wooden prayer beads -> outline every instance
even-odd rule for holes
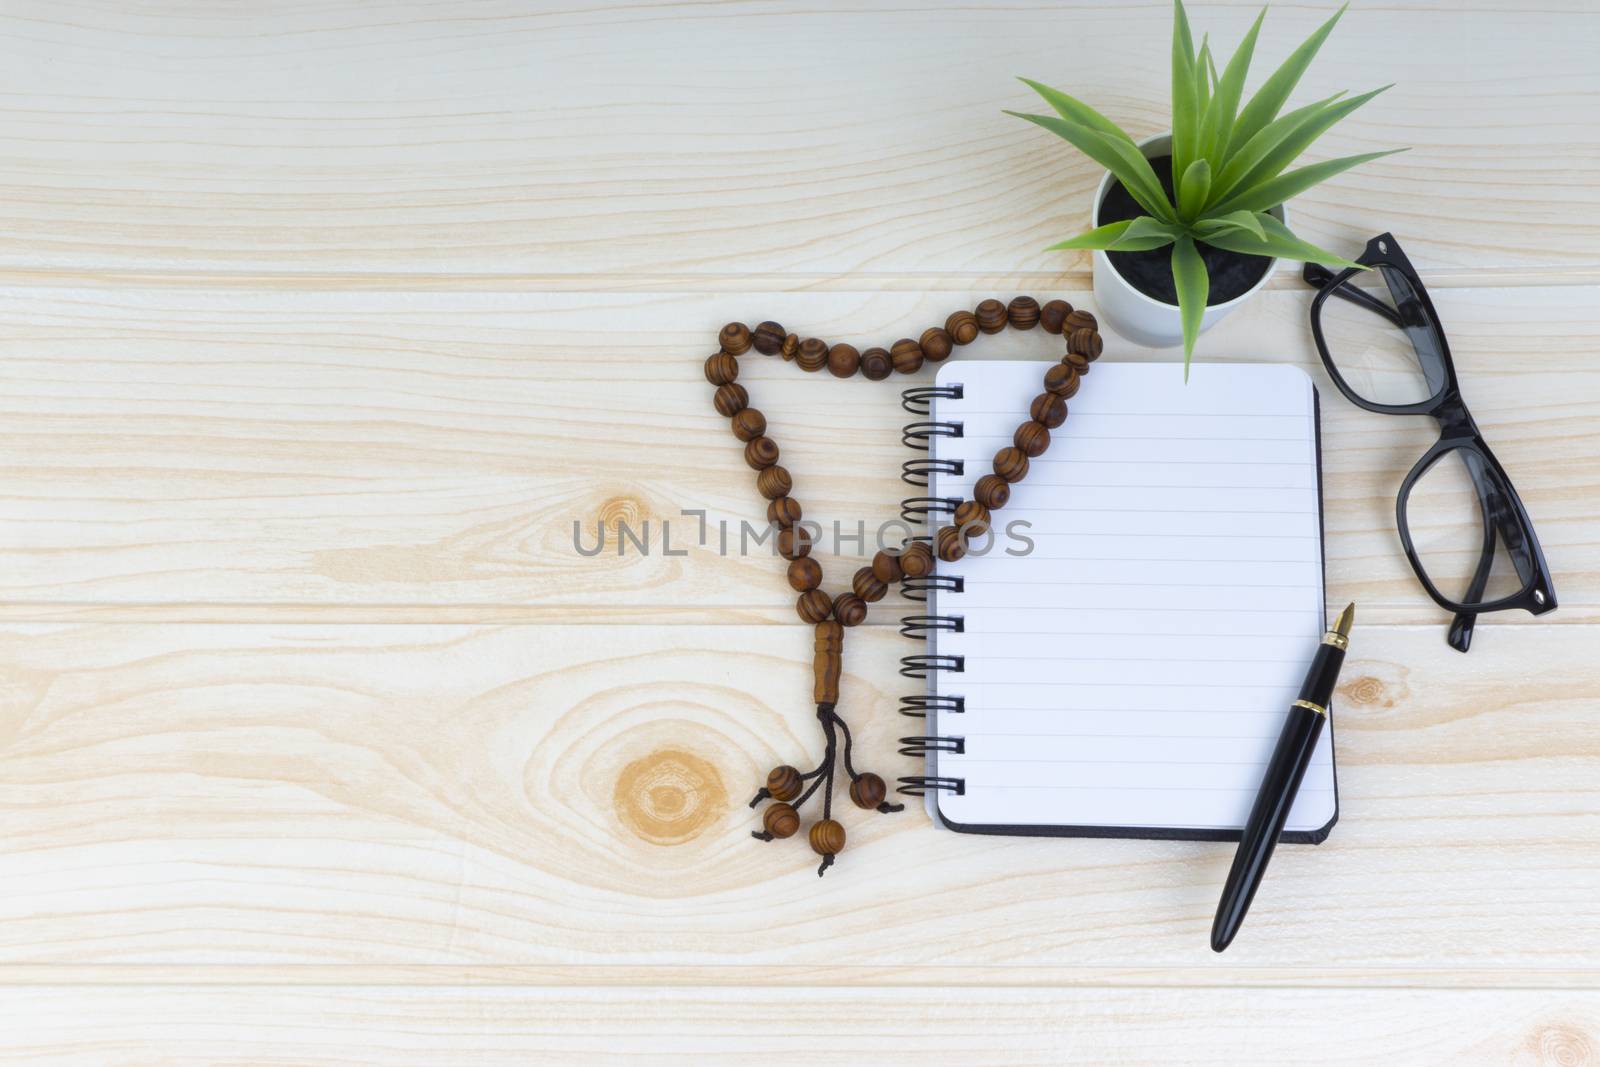
[[[813,696],[827,747],[821,764],[805,774],[787,764],[774,768],[750,805],[769,799],[757,837],[769,841],[794,836],[801,828],[800,809],[814,792],[823,792],[823,814],[807,833],[812,849],[824,858],[817,872],[823,874],[846,843],[845,828],[830,815],[834,777],[840,767],[850,778],[848,794],[855,805],[888,813],[902,808],[886,802],[887,788],[882,777],[853,769],[850,732],[837,711],[844,631],[865,622],[871,605],[885,597],[892,582],[932,575],[936,559],[953,563],[967,554],[970,538],[981,537],[1010,496],[1012,484],[1025,479],[1031,462],[1050,447],[1051,433],[1068,418],[1067,402],[1103,348],[1094,316],[1058,299],[1041,305],[1030,296],[1017,296],[1005,304],[990,298],[923,331],[918,340],[902,337],[887,349],[801,338],[770,320],[753,328],[731,322],[718,331],[719,350],[705,360],[704,375],[715,390],[712,403],[744,445],[744,460],[756,473],[757,490],[768,500],[767,519],[777,530],[772,549],[785,559],[798,617],[815,628]],[[823,567],[810,556],[811,545],[789,471],[779,464],[779,446],[766,434],[768,422],[739,383],[738,357],[750,350],[798,363],[803,370],[878,381],[895,373],[914,374],[927,363],[939,363],[982,333],[996,333],[1008,327],[1023,330],[1038,328],[1066,338],[1068,352],[1044,374],[1044,387],[1008,445],[995,453],[992,472],[977,479],[970,499],[957,502],[950,525],[937,529],[929,539],[909,539],[898,553],[883,549],[854,573],[850,589],[831,597],[823,588]]]

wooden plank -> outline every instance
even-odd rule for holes
[[[1590,725],[1600,677],[1590,657],[1595,627],[1514,627],[1483,634],[1469,658],[1447,649],[1435,627],[1363,627],[1335,709],[1343,818],[1326,846],[1285,848],[1254,907],[1246,935],[1221,958],[1205,942],[1230,850],[1224,843],[978,838],[932,830],[920,809],[889,816],[844,811],[851,844],[824,880],[803,841],[752,842],[746,797],[772,764],[816,757],[821,741],[809,708],[809,637],[797,627],[11,624],[1,631],[6,739],[0,757],[0,965],[47,980],[51,966],[130,968],[132,977],[197,966],[221,980],[288,967],[441,968],[448,981],[493,979],[497,968],[524,968],[541,982],[731,981],[736,984],[925,979],[969,985],[1009,968],[1016,982],[1201,984],[1352,980],[1471,987],[1544,982],[1594,987],[1600,973],[1600,758]],[[857,765],[893,777],[913,770],[893,740],[920,725],[893,713],[904,638],[873,629],[849,635],[843,707],[857,734]]]
[[[791,596],[771,555],[737,556],[740,522],[763,520],[764,509],[736,443],[711,408],[700,365],[721,322],[772,316],[805,333],[888,343],[987,293],[469,294],[0,289],[1,470],[0,609],[8,619],[574,621],[791,621]],[[1446,290],[1437,294],[1472,407],[1531,510],[1558,581],[1559,622],[1600,619],[1600,544],[1590,512],[1600,480],[1600,435],[1587,413],[1599,389],[1595,287]],[[1428,420],[1378,417],[1353,408],[1329,386],[1307,333],[1303,292],[1270,291],[1204,339],[1201,358],[1298,362],[1323,388],[1329,576],[1334,597],[1360,600],[1366,620],[1442,623],[1399,553],[1392,504],[1404,473],[1434,438]],[[900,482],[899,388],[930,378],[843,382],[751,355],[741,377],[768,416],[810,518],[876,531],[910,490]],[[985,339],[959,358],[1051,358],[1062,342],[1041,333]],[[616,522],[651,523],[653,554],[616,556]],[[705,548],[684,509],[704,509],[733,534],[724,557],[713,526]],[[604,555],[585,558],[572,546],[575,521],[592,549],[596,522],[613,532]],[[871,545],[828,564],[831,583],[843,584]],[[1106,359],[1171,359],[1113,339]],[[662,524],[672,523],[678,557],[663,556]]]
[[[105,1067],[133,1063],[208,1064],[220,1063],[384,1065],[445,1062],[489,1065],[678,1063],[747,1063],[776,1054],[810,1064],[847,1065],[873,1059],[934,1065],[983,1063],[1003,1049],[1004,1063],[1170,1065],[1175,1047],[1188,1065],[1362,1065],[1487,1063],[1544,1067],[1587,1062],[1600,1038],[1600,997],[1592,993],[1491,991],[1470,992],[1334,990],[1264,991],[1110,989],[1093,991],[881,988],[838,991],[801,985],[784,989],[633,989],[624,1003],[605,991],[574,989],[531,991],[522,988],[406,989],[339,986],[270,989],[190,984],[157,989],[45,988],[6,991],[10,1024],[0,1032],[0,1051],[9,1063]]]
[[[1169,4],[1035,0],[998,6],[939,0],[911,8],[884,0],[829,7],[568,0],[557,7],[490,0],[461,11],[406,1],[266,7],[248,15],[182,0],[135,7],[18,0],[6,6],[0,65],[15,77],[0,126],[0,266],[23,273],[68,270],[355,274],[393,271],[452,285],[451,274],[586,276],[624,289],[661,276],[714,276],[762,291],[784,278],[963,273],[1056,277],[1087,262],[1040,250],[1082,225],[1098,167],[999,111],[1038,106],[1013,76],[1033,75],[1087,99],[1141,138],[1167,127]],[[1427,0],[1353,10],[1329,41],[1295,99],[1400,83],[1314,146],[1312,159],[1407,145],[1414,151],[1348,173],[1294,201],[1294,219],[1308,239],[1346,250],[1385,228],[1400,234],[1424,266],[1499,273],[1540,267],[1592,276],[1600,262],[1600,159],[1590,123],[1600,101],[1600,17],[1585,0],[1553,0],[1509,19],[1500,3]],[[1333,3],[1273,9],[1253,85],[1333,10]],[[1255,12],[1247,5],[1196,12],[1197,26],[1231,49]]]

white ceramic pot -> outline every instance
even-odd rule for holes
[[[1093,288],[1097,312],[1101,321],[1126,338],[1149,347],[1168,347],[1182,345],[1183,335],[1179,308],[1151,297],[1139,291],[1117,271],[1104,251],[1093,252]],[[1275,257],[1260,280],[1243,294],[1224,303],[1209,305],[1203,315],[1200,330],[1204,332],[1263,288],[1279,265]],[[1171,134],[1162,134],[1142,141],[1138,147],[1148,159],[1170,152]],[[1108,170],[1097,188],[1092,205],[1091,226],[1100,226],[1100,207],[1114,179]],[[1269,212],[1281,221],[1287,222],[1285,208],[1281,204]]]

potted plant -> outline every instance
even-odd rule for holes
[[[1263,287],[1280,256],[1345,268],[1358,265],[1299,239],[1288,229],[1284,203],[1295,195],[1351,167],[1392,153],[1373,152],[1287,169],[1323,132],[1388,87],[1347,99],[1342,93],[1280,115],[1280,111],[1341,15],[1343,8],[1312,34],[1241,107],[1243,88],[1265,9],[1219,74],[1206,40],[1196,52],[1182,0],[1176,0],[1172,48],[1172,131],[1138,143],[1098,111],[1059,90],[1023,78],[1057,113],[1051,116],[1010,112],[1060,136],[1107,169],[1091,206],[1091,229],[1050,249],[1094,249],[1094,289],[1098,311],[1121,333],[1154,347],[1184,343],[1186,375],[1197,335]]]

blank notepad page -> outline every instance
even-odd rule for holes
[[[938,796],[938,814],[956,829],[1221,836],[1243,825],[1277,737],[1325,626],[1316,401],[1311,379],[1296,366],[1197,364],[1187,385],[1180,365],[1101,363],[1085,375],[1067,420],[995,517],[993,548],[938,569],[963,578],[961,592],[935,593],[934,614],[961,617],[961,633],[938,633],[929,652],[962,657],[962,671],[934,675],[934,692],[965,697],[963,712],[944,713],[928,732],[960,740],[960,751],[937,754],[937,775],[963,780],[963,792]],[[963,460],[964,474],[933,477],[932,495],[965,499],[1039,392],[1046,363],[947,363],[937,375],[940,385],[962,384],[962,398],[937,400],[933,418],[962,425],[961,437],[934,439],[934,458]],[[1335,820],[1332,731],[1325,731],[1285,830],[1313,836]]]

